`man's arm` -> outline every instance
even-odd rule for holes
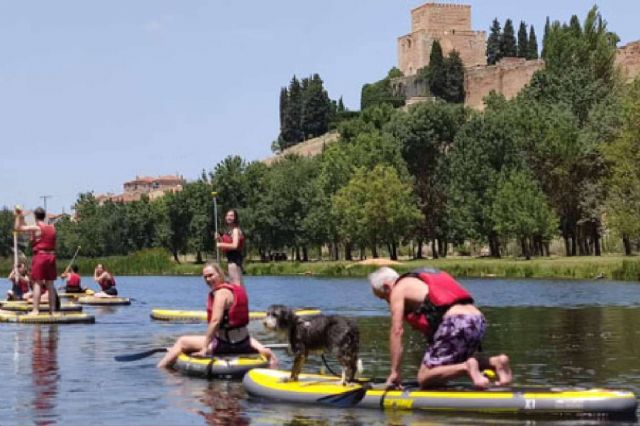
[[[16,214],[14,224],[14,230],[18,232],[34,232],[38,233],[40,232],[40,228],[36,225],[26,225],[23,214],[22,213]]]
[[[402,288],[398,288],[392,293],[390,301],[391,321],[389,345],[390,351],[391,370],[387,382],[387,386],[399,385],[401,380],[400,370],[403,352],[403,344],[402,339],[404,330],[403,326],[404,316],[404,293]]]

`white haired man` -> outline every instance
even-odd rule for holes
[[[386,383],[389,388],[401,387],[401,379],[400,368],[403,351],[402,338],[404,321],[425,335],[428,342],[428,347],[418,373],[418,381],[422,389],[444,384],[448,380],[466,374],[479,389],[489,387],[489,379],[482,374],[482,370],[491,369],[497,373],[496,385],[508,385],[512,378],[508,357],[503,354],[486,358],[477,354],[486,329],[486,322],[484,316],[473,304],[473,299],[469,293],[447,273],[433,269],[420,269],[401,276],[392,268],[382,267],[368,276],[375,296],[388,302],[391,313],[390,345],[391,370]]]

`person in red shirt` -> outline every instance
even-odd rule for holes
[[[24,300],[30,291],[30,280],[27,271],[26,265],[22,262],[18,264],[18,268],[13,270],[8,277],[12,284],[12,289],[7,292],[7,300]]]
[[[96,297],[114,297],[118,295],[115,278],[112,273],[107,270],[108,269],[101,264],[98,264],[94,271],[94,281],[100,285],[101,291],[93,295]]]
[[[218,237],[217,247],[223,251],[227,258],[229,281],[232,283],[242,284],[243,262],[243,250],[245,237],[239,226],[239,221],[238,212],[234,209],[227,211],[225,217],[225,221],[229,230]]]
[[[218,354],[241,353],[253,353],[257,352],[269,359],[272,367],[277,366],[277,359],[270,349],[265,347],[258,341],[249,335],[247,328],[249,317],[248,298],[243,286],[232,283],[226,283],[224,273],[218,264],[213,263],[205,265],[203,272],[203,277],[210,290],[207,303],[208,327],[205,336],[192,335],[180,337],[158,364],[158,368],[171,366],[181,353],[189,353],[193,356],[203,357]]]
[[[40,296],[45,288],[48,292],[49,310],[52,315],[54,311],[59,310],[59,299],[54,284],[57,277],[55,248],[56,244],[56,231],[54,226],[45,222],[46,214],[45,210],[40,207],[34,210],[34,214],[36,221],[36,225],[26,225],[21,209],[18,206],[15,210],[15,221],[14,228],[16,232],[30,233],[33,252],[31,271],[31,277],[33,281],[33,309],[29,314],[34,315],[39,314]]]
[[[66,278],[66,282],[65,291],[68,293],[83,293],[87,290],[81,287],[81,278],[78,273],[79,269],[77,265],[73,264],[68,268],[72,271],[65,271],[59,276],[64,279]]]
[[[389,267],[382,267],[368,276],[375,296],[386,301],[389,305],[391,316],[390,339],[389,343],[391,368],[386,384],[388,388],[401,387],[400,369],[403,352],[403,323],[406,322],[426,337],[428,346],[417,376],[420,386],[424,388],[442,385],[450,379],[465,375],[469,377],[477,388],[487,388],[490,384],[490,380],[481,373],[484,369],[494,370],[497,375],[496,385],[503,386],[510,384],[512,377],[508,356],[504,354],[488,357],[480,354],[481,342],[486,330],[486,322],[482,313],[476,308],[472,297],[455,279],[445,272],[433,269],[425,268],[401,275]]]

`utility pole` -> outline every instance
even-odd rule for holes
[[[47,212],[47,199],[53,197],[50,195],[44,195],[39,197],[42,199],[43,199],[43,205],[44,203],[43,209],[44,207],[45,212]]]

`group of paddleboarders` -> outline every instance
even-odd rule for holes
[[[484,316],[475,306],[471,295],[447,273],[432,269],[423,269],[402,275],[386,266],[369,275],[373,294],[388,303],[391,316],[389,344],[391,364],[391,370],[386,382],[387,388],[401,388],[400,368],[402,364],[404,321],[426,337],[427,348],[417,375],[419,384],[424,388],[441,385],[453,378],[467,375],[477,388],[487,388],[491,383],[482,370],[493,370],[496,374],[496,386],[511,384],[512,377],[508,355],[483,356],[480,346],[487,326]],[[203,279],[209,290],[207,301],[207,330],[205,335],[190,335],[180,337],[159,363],[158,368],[172,365],[181,353],[203,356],[234,353],[259,353],[269,359],[271,367],[277,365],[278,360],[271,350],[249,335],[247,327],[249,320],[249,305],[247,292],[242,282],[244,235],[240,229],[237,210],[229,210],[225,216],[228,231],[217,236],[216,246],[224,252],[227,258],[229,280],[218,263],[207,263],[203,269]],[[33,301],[33,309],[29,314],[38,314],[42,295],[46,294],[51,314],[59,307],[59,300],[53,284],[56,278],[56,258],[55,254],[56,232],[53,226],[46,223],[44,209],[38,207],[34,212],[36,225],[26,225],[22,211],[16,207],[15,231],[30,234],[33,253],[30,277],[24,263],[19,263],[9,277],[14,284],[9,294],[13,298]],[[94,270],[93,278],[100,286],[102,296],[112,297],[117,295],[114,276],[100,263]],[[66,279],[66,292],[83,292],[77,265],[71,265],[61,276]]]
[[[511,383],[512,377],[508,355],[484,356],[481,351],[481,343],[486,331],[486,319],[474,304],[473,298],[455,279],[445,272],[432,269],[421,269],[401,276],[392,268],[382,267],[369,276],[373,294],[388,303],[391,315],[390,342],[391,371],[386,382],[387,388],[402,388],[400,368],[402,364],[404,321],[426,337],[427,349],[417,375],[419,386],[426,388],[441,385],[454,378],[467,375],[478,389],[490,386],[490,380],[483,374],[483,370],[492,370],[496,376],[495,386],[503,386]],[[196,356],[209,356],[216,354],[259,352],[276,364],[277,360],[271,351],[250,336],[246,327],[249,321],[248,297],[241,280],[242,264],[241,248],[244,242],[244,236],[239,228],[237,211],[231,210],[224,216],[230,231],[218,243],[217,247],[226,251],[229,265],[229,283],[225,282],[224,273],[218,264],[207,264],[203,270],[203,278],[209,289],[207,309],[208,328],[205,336],[181,336],[159,363],[158,368],[172,365],[181,353],[190,353]]]
[[[39,314],[41,304],[48,302],[49,314],[59,310],[60,302],[54,283],[57,278],[56,255],[55,251],[57,234],[54,225],[46,223],[46,211],[40,207],[34,209],[35,225],[26,225],[22,208],[18,206],[14,210],[15,215],[14,230],[18,233],[29,233],[33,254],[30,273],[27,269],[26,264],[22,262],[17,263],[17,267],[9,274],[9,279],[12,283],[12,288],[7,294],[8,300],[23,300],[33,303],[33,308],[28,314],[33,315]],[[94,280],[101,286],[101,291],[95,294],[96,297],[113,297],[117,295],[114,276],[102,264],[98,264],[94,272]],[[60,277],[66,280],[65,291],[71,293],[84,293],[87,289],[81,287],[81,281],[77,265],[71,263]]]

